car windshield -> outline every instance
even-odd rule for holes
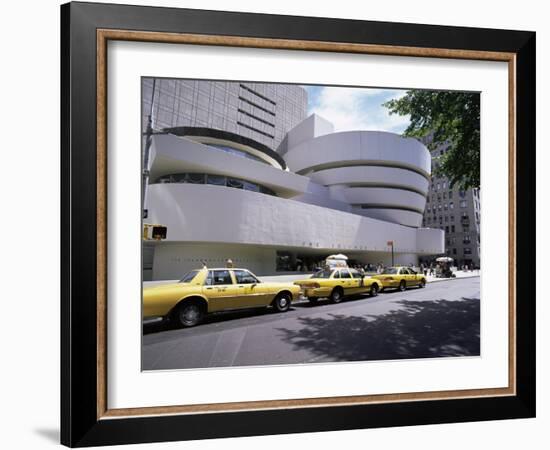
[[[187,283],[192,281],[195,277],[198,274],[199,270],[193,270],[188,273],[178,281],[181,283]]]
[[[312,276],[311,278],[330,278],[331,275],[333,271],[329,269],[325,269],[320,271],[319,271],[313,275]]]
[[[390,268],[385,268],[382,272],[382,274],[397,274],[397,269],[392,267],[388,267]]]

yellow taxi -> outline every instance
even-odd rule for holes
[[[416,272],[412,269],[407,267],[387,267],[379,274],[372,276],[373,279],[377,279],[382,285],[382,290],[392,288],[398,289],[403,292],[407,287],[416,286],[424,288],[426,284],[426,277],[423,275]]]
[[[339,303],[346,296],[357,294],[368,293],[372,296],[376,296],[381,286],[381,282],[363,275],[357,270],[346,267],[328,267],[312,275],[310,278],[293,282],[302,288],[302,295],[308,298],[311,303],[317,302],[318,298],[328,297],[332,303]]]
[[[181,327],[189,327],[197,325],[208,313],[229,310],[272,306],[276,311],[283,312],[288,311],[292,302],[300,297],[300,287],[289,283],[262,282],[252,273],[246,269],[230,268],[217,268],[211,269],[205,267],[188,273],[179,282],[143,288],[143,318],[147,319],[159,317],[173,321]]]

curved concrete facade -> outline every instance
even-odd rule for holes
[[[150,152],[149,181],[145,196],[146,222],[167,226],[167,239],[161,242],[148,242],[154,249],[152,267],[153,279],[173,279],[205,262],[209,265],[222,266],[227,258],[262,275],[272,275],[279,270],[279,263],[283,257],[321,260],[329,254],[343,252],[356,262],[392,264],[389,241],[393,242],[396,264],[416,264],[419,255],[434,255],[444,253],[444,231],[420,228],[429,184],[431,158],[427,149],[418,141],[383,132],[356,131],[332,133],[332,124],[314,114],[288,132],[278,149],[277,159],[268,153],[243,144],[242,139],[229,143],[230,133],[223,134],[224,139],[201,131],[201,136],[177,136],[170,133],[153,135]],[[214,147],[227,144],[231,149],[243,150],[248,155]]]
[[[350,131],[317,136],[310,139],[297,139],[298,145],[288,150],[284,157],[291,170],[309,177],[314,181],[330,188],[330,195],[336,200],[347,202],[352,206],[352,210],[360,214],[408,226],[419,227],[422,222],[422,216],[425,206],[431,168],[431,156],[426,147],[417,140],[385,132],[369,131]],[[289,133],[300,133],[299,125],[297,130]]]
[[[398,168],[378,166],[350,166],[316,171],[308,176],[314,181],[325,186],[342,185],[357,186],[392,187],[413,190],[424,195],[428,194],[429,182],[425,176],[411,170]]]
[[[151,222],[164,224],[169,229],[167,240],[185,242],[214,242],[232,244],[249,244],[282,248],[304,248],[346,251],[387,251],[387,240],[394,240],[394,252],[418,254],[417,241],[417,229],[358,215],[300,202],[232,188],[208,185],[180,184],[156,184],[149,187],[150,206],[149,213]],[[422,231],[423,254],[439,253],[443,238],[441,230]]]

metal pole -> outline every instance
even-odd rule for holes
[[[392,262],[392,266],[394,266],[394,245],[392,240],[391,249],[391,254]]]
[[[145,146],[143,156],[142,179],[142,216],[144,216],[148,180],[149,178],[149,166],[150,148],[152,143],[153,127],[153,120],[154,100],[156,84],[156,80],[154,77],[153,82],[151,100],[151,105],[148,117],[146,132]]]

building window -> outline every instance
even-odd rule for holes
[[[466,208],[467,204],[466,200],[461,200],[460,203],[460,207],[462,208]]]
[[[451,225],[451,232],[454,233],[455,231],[455,225]]]
[[[276,196],[276,193],[267,187],[248,181],[219,175],[199,173],[185,173],[181,174],[177,174],[165,175],[158,178],[155,183],[157,184],[176,183],[205,184],[228,187],[247,190],[261,193],[273,196]]]
[[[470,244],[471,241],[470,236],[469,234],[465,234],[463,237],[463,244]]]
[[[446,202],[444,205],[444,210],[447,211],[448,210],[448,206]]]
[[[445,180],[442,185],[442,188],[445,189],[447,188],[447,183]]]
[[[454,222],[455,218],[454,219],[454,215],[451,215],[450,217],[450,221],[453,222]]]
[[[448,192],[448,197],[449,199],[453,198],[453,192],[451,191]]]
[[[446,215],[444,219],[446,223],[447,222],[448,222],[449,217],[447,216]]]
[[[471,255],[471,248],[465,247],[464,250],[464,255]]]
[[[449,233],[449,226],[445,226],[445,232],[448,233]]]
[[[454,202],[449,202],[449,207],[451,210],[454,209]]]
[[[453,251],[453,255],[456,255],[457,254],[457,250],[458,249],[454,248],[451,250]]]
[[[440,183],[437,183],[437,185],[436,189],[439,190],[440,188]]]
[[[466,194],[464,190],[460,190],[459,193],[459,197],[461,198],[465,198],[465,196]]]

